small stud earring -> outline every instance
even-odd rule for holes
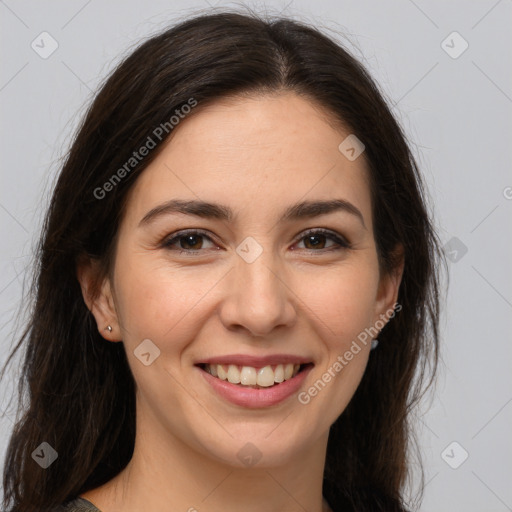
[[[373,349],[377,348],[379,341],[378,339],[374,339],[373,341],[372,339],[371,346],[371,350],[375,350]]]
[[[112,331],[112,327],[109,325],[104,329],[108,330],[109,333],[113,332]]]

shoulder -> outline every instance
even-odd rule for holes
[[[49,512],[101,512],[100,510],[87,500],[79,497],[73,500],[60,505]]]

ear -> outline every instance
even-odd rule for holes
[[[80,284],[85,304],[95,318],[98,330],[102,337],[109,341],[121,341],[119,324],[112,291],[112,287],[108,276],[102,276],[99,261],[89,258],[82,258],[77,265],[77,277]],[[112,327],[109,331],[108,326]]]
[[[394,268],[389,272],[381,273],[378,288],[375,306],[374,326],[378,320],[383,320],[387,323],[391,314],[394,310],[397,301],[399,288],[401,283],[404,267],[404,251],[401,245],[393,251],[393,261],[396,262]]]

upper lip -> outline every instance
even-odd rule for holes
[[[312,363],[312,358],[289,354],[275,354],[264,356],[257,356],[238,354],[232,354],[230,355],[226,355],[213,357],[202,360],[195,363],[196,365],[205,364],[219,364],[226,365],[231,364],[241,366],[248,366],[258,368],[264,367],[270,365],[285,364],[289,363],[296,364],[303,364]]]

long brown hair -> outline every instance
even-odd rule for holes
[[[291,90],[320,104],[363,142],[371,177],[373,223],[379,260],[383,272],[393,272],[397,265],[394,248],[402,244],[405,264],[398,300],[403,309],[381,331],[379,348],[373,352],[362,380],[349,405],[330,429],[324,478],[324,496],[335,511],[406,511],[403,493],[408,474],[408,455],[412,437],[410,410],[433,381],[438,355],[439,271],[442,255],[427,207],[419,171],[405,137],[377,87],[362,65],[334,40],[308,25],[283,18],[265,19],[254,14],[222,13],[197,15],[145,41],[120,64],[102,86],[81,123],[57,180],[39,243],[32,292],[34,302],[29,321],[7,363],[21,346],[26,349],[19,386],[19,417],[9,442],[3,478],[5,510],[13,512],[39,511],[67,501],[110,480],[122,470],[132,457],[135,435],[135,386],[122,343],[105,343],[84,301],[76,275],[77,262],[84,256],[99,259],[106,274],[112,267],[115,239],[128,191],[167,139],[153,137],[157,146],[112,185],[107,194],[97,193],[147,140],[148,136],[193,97],[199,106],[232,95]],[[43,440],[58,451],[58,460],[43,470],[30,456]]]

